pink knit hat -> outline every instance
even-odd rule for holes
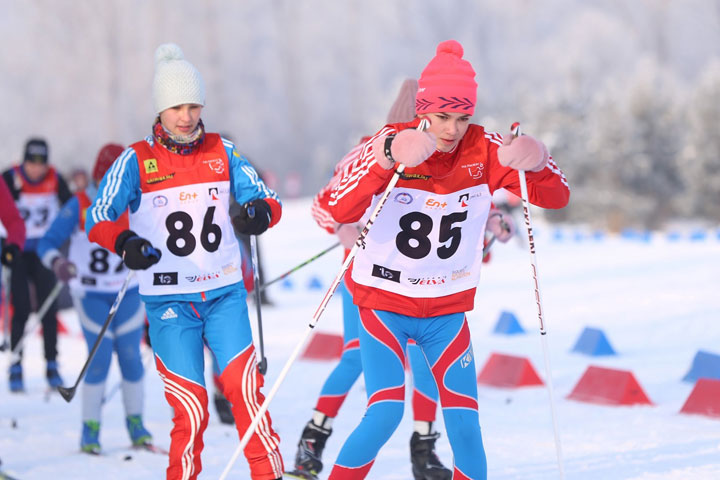
[[[476,103],[477,85],[474,79],[475,73],[470,63],[462,58],[464,50],[461,44],[454,40],[447,40],[438,45],[435,56],[424,69],[419,80],[419,88],[415,105],[416,113],[455,112],[473,115]]]
[[[387,116],[387,124],[410,122],[415,116],[415,102],[418,90],[418,81],[414,79],[406,79],[403,83],[397,97],[390,110]]]

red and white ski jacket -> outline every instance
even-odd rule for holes
[[[332,178],[319,192],[314,198],[311,210],[312,217],[322,229],[323,228],[333,235],[336,231],[337,223],[333,218],[328,206],[332,192],[342,179],[344,174],[344,170],[354,163],[358,159],[363,148],[364,142],[371,137],[364,137],[359,144],[343,157],[339,163],[335,166]]]
[[[358,249],[352,269],[352,278],[355,284],[353,295],[355,304],[368,308],[396,312],[415,317],[428,317],[472,310],[482,261],[484,231],[494,190],[504,188],[520,196],[520,185],[517,171],[500,165],[496,151],[502,144],[502,136],[477,125],[470,125],[464,137],[452,152],[436,152],[419,166],[405,170],[370,230],[364,248]],[[367,210],[371,212],[393,175],[393,170],[385,170],[376,161],[371,145],[375,138],[418,126],[419,118],[409,123],[387,125],[361,146],[356,158],[339,169],[340,179],[330,193],[328,207],[335,223],[351,223],[360,220]],[[564,175],[551,158],[546,168],[539,172],[526,172],[530,202],[540,207],[555,209],[564,207],[569,201],[569,188]]]

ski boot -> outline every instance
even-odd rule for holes
[[[218,390],[215,390],[213,398],[215,407],[221,422],[224,424],[233,425],[235,422],[230,403],[222,393]]]
[[[297,478],[311,480],[316,480],[319,473],[323,467],[321,458],[326,442],[333,429],[325,429],[314,424],[311,419],[307,424],[303,431],[299,442],[295,460],[295,470],[286,473],[292,478]]]
[[[82,452],[94,455],[100,455],[101,449],[99,442],[99,430],[100,426],[99,422],[92,420],[88,420],[83,422],[81,438],[81,450]]]
[[[47,362],[46,375],[48,383],[51,388],[55,388],[63,386],[63,381],[59,374],[58,369],[57,362],[53,360]]]
[[[141,415],[130,415],[126,417],[126,424],[133,446],[137,447],[141,447],[152,444],[152,436],[148,430],[144,427]]]
[[[9,387],[11,392],[16,393],[23,392],[24,390],[23,373],[21,364],[19,362],[11,365],[9,373]]]
[[[412,435],[410,442],[412,472],[415,480],[451,480],[453,472],[442,464],[435,451],[435,443],[441,434],[437,432],[426,435],[422,435],[415,431]]]

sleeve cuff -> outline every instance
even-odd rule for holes
[[[52,265],[57,258],[61,256],[59,250],[55,249],[49,249],[44,254],[41,259],[42,263],[47,269],[52,270]]]
[[[264,198],[265,202],[270,206],[271,212],[271,220],[268,228],[272,227],[278,223],[282,215],[282,208],[279,202],[272,198]]]

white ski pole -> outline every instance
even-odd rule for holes
[[[531,259],[531,268],[535,291],[535,298],[537,307],[544,361],[547,388],[549,397],[559,473],[560,479],[564,479],[564,474],[562,450],[554,398],[554,392],[547,340],[547,332],[545,326],[540,289],[534,238],[529,207],[529,198],[526,178],[524,170],[518,170],[525,223],[527,229],[529,250]],[[514,137],[521,135],[520,124],[516,122],[511,125],[511,132]]]
[[[11,272],[9,267],[3,266],[2,269],[2,278],[4,298],[3,301],[3,338],[2,343],[0,346],[0,351],[4,351],[10,347],[10,294],[11,290],[10,288]]]
[[[218,480],[225,480],[233,465],[249,441],[269,406],[277,391],[287,375],[291,367],[299,355],[308,338],[314,333],[314,329],[331,298],[343,278],[355,256],[359,247],[364,247],[364,241],[371,227],[398,181],[405,168],[405,164],[399,164],[379,201],[345,260],[340,271],[329,288],[314,315],[303,336],[289,357],[275,382],[272,386],[259,410],[255,415],[250,425],[247,429],[233,455]],[[430,125],[424,118],[416,129],[422,131]]]

